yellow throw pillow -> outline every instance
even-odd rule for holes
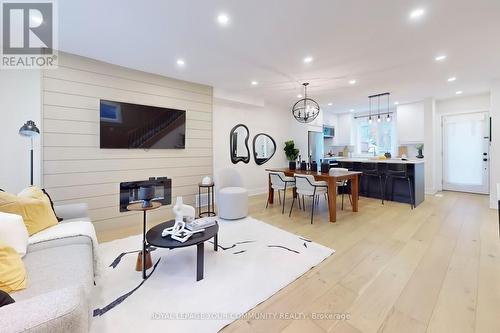
[[[0,289],[8,293],[26,288],[27,281],[27,277],[25,267],[23,262],[20,256],[13,248],[8,246],[4,243],[0,241]]]
[[[18,196],[5,192],[0,192],[0,211],[2,212],[20,215],[22,216],[27,229],[30,236],[40,231],[57,224],[58,222],[56,217],[51,207],[49,199],[39,188],[32,186],[20,192]]]

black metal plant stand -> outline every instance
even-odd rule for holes
[[[214,183],[212,182],[213,183],[205,184],[199,183],[198,185],[199,189],[198,202],[198,217],[209,216],[216,216],[214,203]],[[206,211],[202,211],[201,199],[202,191],[204,187],[207,191],[207,209]]]

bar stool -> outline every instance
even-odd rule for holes
[[[379,170],[378,165],[377,163],[362,163],[362,176],[364,180],[365,178],[365,190],[368,197],[369,193],[369,177],[377,177],[379,180],[379,185],[380,195],[382,202],[383,205],[384,203],[384,196],[382,184],[382,174]]]
[[[390,179],[391,181],[391,200],[393,200],[394,192],[394,179],[402,179],[407,181],[409,190],[411,210],[415,207],[412,191],[412,184],[411,179],[409,175],[407,165],[405,164],[399,164],[387,163],[386,175],[384,185],[384,192],[385,194],[387,184],[387,180]]]
[[[343,168],[348,169],[350,171],[352,171],[354,168],[354,166],[352,162],[341,162],[340,166]]]

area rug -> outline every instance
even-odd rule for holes
[[[218,252],[214,251],[212,244],[205,244],[204,280],[196,281],[196,246],[171,250],[158,248],[151,252],[154,267],[148,270],[149,278],[143,280],[140,272],[135,271],[137,251],[141,246],[142,234],[106,243],[100,245],[101,276],[97,280],[92,296],[93,310],[92,332],[216,332],[277,292],[331,255],[334,250],[249,217],[238,221],[219,220]]]

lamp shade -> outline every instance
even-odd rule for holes
[[[23,136],[29,137],[33,137],[34,136],[39,135],[40,131],[33,120],[28,120],[19,130],[19,134]]]

